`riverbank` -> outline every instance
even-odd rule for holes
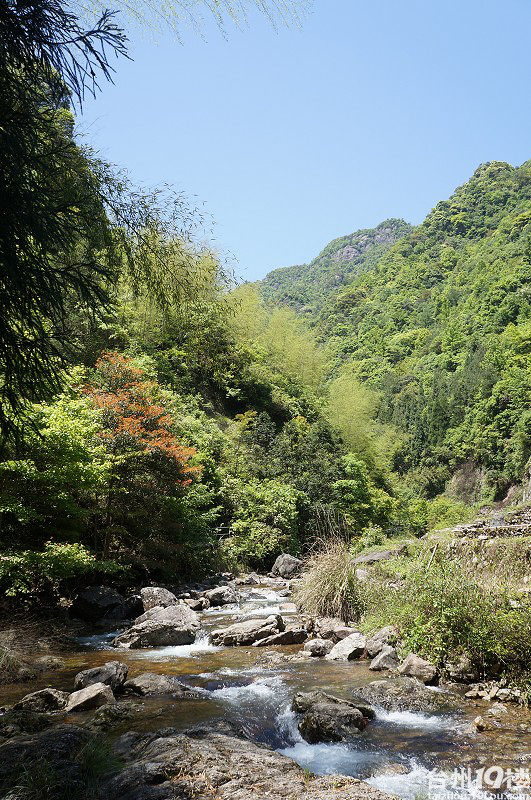
[[[184,797],[225,798],[269,797],[329,799],[335,789],[344,798],[375,797],[373,789],[411,799],[426,789],[433,771],[443,771],[450,786],[454,770],[469,766],[473,772],[496,763],[505,769],[526,767],[531,747],[531,718],[527,710],[511,703],[466,696],[467,685],[429,686],[412,677],[369,669],[371,660],[362,656],[340,661],[312,655],[308,643],[322,637],[328,646],[346,641],[336,627],[302,617],[291,600],[292,581],[280,577],[252,576],[237,578],[221,577],[218,588],[203,589],[198,597],[177,597],[177,604],[198,616],[191,643],[145,647],[116,646],[135,626],[123,621],[102,627],[92,623],[77,632],[75,649],[61,653],[65,665],[55,671],[44,673],[31,683],[5,686],[0,690],[0,702],[6,709],[0,718],[1,752],[4,763],[12,762],[12,752],[43,764],[64,747],[56,744],[67,732],[73,741],[66,760],[74,768],[90,737],[106,742],[112,760],[103,759],[104,768],[93,789],[104,797],[125,800]],[[49,686],[65,694],[65,706],[76,690],[81,670],[100,668],[111,660],[126,666],[127,679],[102,701],[74,710],[32,711],[30,707],[14,709],[24,695]],[[321,693],[312,709],[322,741],[308,741],[308,726],[301,727],[305,714],[292,708],[299,693]],[[268,635],[240,645],[222,644],[235,625],[252,637],[261,631]],[[304,629],[307,641],[293,644],[266,643],[269,637]],[[334,696],[335,719],[324,719],[339,731],[339,739],[326,733],[322,714],[330,714],[328,695]],[[356,705],[373,709],[365,724],[351,709]],[[204,605],[211,589],[218,604],[194,612],[191,605]],[[311,778],[311,774],[338,776],[327,781]],[[143,595],[160,602],[164,591]],[[141,615],[158,616],[156,604]],[[359,720],[354,726],[344,726],[345,719]],[[267,626],[285,629],[272,633]]]

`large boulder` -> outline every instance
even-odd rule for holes
[[[209,602],[210,606],[214,607],[237,603],[239,598],[238,592],[232,587],[228,585],[223,586],[219,586],[204,592],[204,596]]]
[[[97,683],[102,683],[109,686],[113,691],[117,691],[123,686],[128,674],[128,668],[126,664],[118,661],[110,661],[100,666],[84,670],[78,673],[74,679],[74,688],[77,690],[85,688],[90,685]]]
[[[70,610],[72,615],[88,622],[95,622],[104,619],[122,619],[124,614],[124,599],[115,589],[105,586],[89,586],[79,591],[74,599]]]
[[[305,628],[291,628],[268,637],[259,639],[253,643],[254,647],[301,644],[308,638],[308,634]]]
[[[410,652],[398,669],[399,673],[403,675],[416,678],[427,684],[432,684],[436,682],[437,676],[437,669],[433,664]]]
[[[184,604],[172,605],[165,608],[159,607],[150,610],[140,617],[130,629],[117,637],[112,642],[113,646],[118,647],[135,649],[139,648],[191,644],[195,639],[196,633],[199,627],[199,619],[196,613]]]
[[[395,648],[389,645],[384,645],[377,655],[372,660],[369,666],[370,670],[378,671],[387,670],[392,670],[397,668],[399,664],[399,660],[397,652]]]
[[[355,696],[370,704],[381,707],[388,711],[409,711],[429,713],[456,709],[462,707],[462,701],[459,696],[448,692],[435,691],[427,687],[417,679],[406,677],[386,680],[377,680],[355,690]]]
[[[130,733],[119,738],[115,745],[117,754],[123,761],[123,768],[114,774],[105,788],[105,800],[173,800],[177,798],[215,798],[219,800],[304,800],[376,800],[397,800],[360,780],[338,775],[316,776],[302,769],[291,759],[265,746],[244,738],[225,724],[225,731],[211,724],[182,733],[166,729],[152,734]]]
[[[462,683],[473,683],[479,679],[479,673],[469,656],[463,654],[453,661],[449,662],[445,665],[445,671],[447,676],[450,680]]]
[[[171,694],[177,696],[182,696],[186,695],[192,697],[197,696],[191,689],[183,684],[177,677],[169,675],[147,672],[129,679],[124,685],[124,689],[139,695],[152,695]]]
[[[344,624],[342,620],[338,618],[328,617],[319,617],[314,620],[314,630],[320,639],[331,639],[334,643],[340,640],[335,635],[335,630],[344,627]]]
[[[114,702],[115,698],[110,687],[102,683],[96,683],[74,692],[69,696],[65,710],[68,712],[75,712],[89,710],[110,702]]]
[[[344,661],[360,658],[363,656],[366,648],[366,638],[361,632],[355,632],[336,643],[326,657],[326,659]]]
[[[261,639],[267,638],[285,630],[285,625],[281,615],[272,615],[264,619],[251,619],[236,623],[224,629],[219,629],[212,632],[211,636],[211,640],[214,645],[235,646],[248,646]]]
[[[305,643],[304,647],[304,651],[308,653],[312,657],[324,657],[329,653],[333,646],[333,642],[329,639],[328,640],[319,638],[315,638]]]
[[[178,600],[174,594],[168,590],[162,587],[143,587],[140,593],[144,611],[148,611],[156,607],[161,607],[165,608],[177,604]]]
[[[302,570],[303,566],[303,561],[289,554],[285,553],[277,557],[272,568],[272,574],[287,579],[291,578],[299,574]]]
[[[344,700],[322,692],[296,693],[292,703],[292,710],[302,715],[298,725],[299,730],[304,739],[310,743],[346,741],[356,737],[366,726],[369,720],[375,717],[374,711],[368,706]]]
[[[367,640],[366,648],[368,656],[372,658],[378,655],[385,645],[395,645],[399,638],[399,631],[393,626],[387,626],[372,634]]]
[[[61,710],[66,707],[69,695],[65,692],[48,687],[31,693],[25,696],[14,705],[14,710],[24,710],[38,712],[47,712]]]

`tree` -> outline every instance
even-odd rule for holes
[[[171,531],[179,521],[171,516],[177,511],[174,501],[201,471],[201,467],[190,463],[196,452],[194,448],[182,446],[174,434],[174,422],[166,407],[165,399],[154,381],[148,380],[143,371],[134,364],[133,360],[117,353],[106,353],[97,362],[93,381],[86,386],[86,394],[102,413],[102,426],[99,437],[110,459],[109,477],[103,498],[99,528],[103,532],[98,548],[105,560],[114,544],[115,550],[125,545],[131,550],[141,550],[143,541]]]

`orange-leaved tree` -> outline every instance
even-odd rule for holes
[[[174,421],[168,409],[168,401],[158,383],[149,379],[130,357],[114,352],[103,354],[96,364],[92,380],[85,388],[86,393],[101,411],[102,425],[99,436],[108,454],[110,466],[106,496],[102,498],[100,517],[96,525],[97,550],[106,559],[111,550],[116,551],[124,547],[133,553],[141,553],[149,542],[164,537],[165,533],[178,525],[178,500],[192,480],[201,473],[201,466],[191,464],[196,452],[194,448],[182,445],[176,437]]]

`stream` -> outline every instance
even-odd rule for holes
[[[265,743],[294,760],[305,769],[318,774],[338,773],[362,779],[382,790],[406,798],[428,793],[431,770],[443,771],[448,774],[447,788],[455,790],[455,771],[500,765],[514,770],[531,766],[531,717],[526,710],[508,705],[508,724],[495,731],[477,733],[471,724],[475,717],[486,714],[489,704],[484,701],[463,701],[459,711],[434,714],[376,709],[376,718],[352,744],[309,744],[299,735],[295,713],[290,710],[292,695],[299,690],[321,689],[348,700],[356,688],[389,675],[368,671],[368,661],[335,662],[317,658],[286,659],[300,652],[302,645],[286,647],[215,647],[210,643],[209,632],[242,619],[280,613],[288,623],[296,620],[296,609],[289,597],[280,596],[285,582],[264,578],[258,586],[240,587],[240,603],[200,612],[201,630],[194,644],[139,650],[113,648],[109,642],[121,630],[90,632],[78,638],[79,649],[64,655],[66,666],[60,670],[46,674],[32,684],[0,687],[0,703],[13,703],[27,692],[48,685],[71,692],[75,673],[111,660],[121,660],[129,666],[129,678],[146,671],[177,676],[188,685],[199,690],[200,698],[175,701],[171,697],[157,696],[138,698],[139,711],[134,719],[127,720],[113,728],[112,736],[128,730],[152,731],[169,726],[182,730],[220,717],[234,722],[256,741]],[[83,721],[84,714],[65,715],[64,721]]]

